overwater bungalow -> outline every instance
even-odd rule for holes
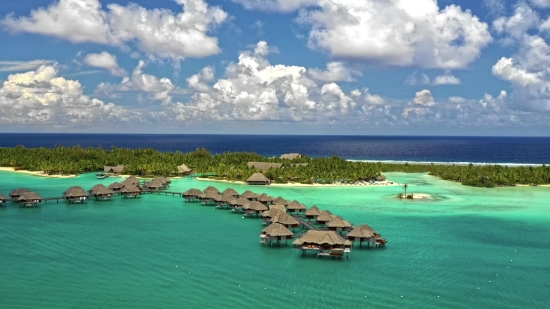
[[[353,227],[351,223],[339,216],[337,216],[327,223],[327,228],[328,226],[329,230],[335,231],[340,233],[350,231]]]
[[[326,211],[321,211],[321,213],[317,216],[316,221],[317,223],[321,225],[325,225],[333,219],[336,217],[328,210]]]
[[[355,242],[359,242],[361,247],[363,242],[367,242],[369,248],[371,243],[377,246],[383,246],[387,243],[386,239],[381,238],[381,235],[376,233],[374,229],[369,226],[365,224],[363,224],[353,228],[349,233],[348,231],[347,236],[348,240]]]
[[[240,196],[245,198],[251,201],[256,201],[258,197],[258,194],[254,193],[249,190],[247,190],[240,195]]]
[[[63,192],[63,198],[67,200],[70,203],[84,203],[84,202],[88,196],[88,194],[82,187],[78,186],[72,186]]]
[[[40,203],[42,199],[37,193],[28,191],[29,192],[24,192],[17,198],[17,202],[24,207],[29,207],[38,206],[38,203]]]
[[[266,185],[270,184],[270,179],[269,179],[264,175],[261,173],[255,173],[252,175],[246,180],[247,184],[252,185]]]
[[[166,184],[166,188],[167,187],[171,184],[171,179],[163,176],[160,176],[156,178],[158,179],[162,182]]]
[[[114,192],[116,193],[120,193],[120,191],[124,186],[123,184],[116,182],[113,183],[108,186],[108,189],[110,189]]]
[[[313,220],[317,218],[322,212],[317,206],[314,205],[309,208],[309,210],[308,208],[304,214],[307,220]]]
[[[250,203],[250,200],[241,196],[241,197],[231,200],[229,204],[232,209],[232,212],[242,212],[243,208],[244,205]]]
[[[106,187],[102,184],[97,184],[88,191],[89,195],[94,197],[97,200],[110,200],[113,195],[114,195],[114,191]]]
[[[239,196],[238,192],[235,190],[231,188],[229,188],[225,189],[222,193],[222,195],[230,195],[236,198],[240,197]]]
[[[260,194],[257,198],[257,202],[258,201],[266,205],[270,205],[275,198],[274,198],[270,196],[265,193],[262,193],[264,194]]]
[[[123,186],[125,187],[121,189],[120,192],[124,197],[125,198],[138,198],[141,193],[141,189],[136,185],[126,185],[128,186]]]
[[[26,192],[30,192],[30,190],[26,188],[17,188],[19,189],[12,190],[9,194],[9,196],[13,203],[14,202],[18,202],[18,198],[24,193]]]
[[[200,201],[199,196],[203,194],[203,192],[202,191],[198,189],[193,188],[183,192],[182,196],[185,200],[185,202],[198,202]]]
[[[187,165],[183,164],[177,167],[178,171],[179,174],[183,176],[186,175],[190,174],[191,170]]]
[[[0,195],[0,207],[4,205],[5,205],[5,204],[7,200],[6,196],[4,196],[1,192]]]
[[[261,216],[264,220],[263,225],[267,225],[271,223],[270,219],[280,214],[285,213],[286,213],[286,209],[284,205],[269,205],[269,210],[262,212]]]
[[[133,175],[130,176],[121,182],[121,183],[124,187],[129,186],[138,186],[139,182],[137,178]]]
[[[213,186],[209,186],[202,191],[205,193],[211,193],[220,194],[220,191],[214,187]]]
[[[250,216],[254,215],[258,216],[264,211],[268,210],[267,206],[257,201],[253,201],[243,205],[243,210],[245,214],[245,216]]]
[[[157,177],[149,182],[147,182],[143,183],[143,187],[151,191],[160,191],[165,188],[165,184],[160,180]]]
[[[214,191],[210,190],[209,192],[206,192],[202,194],[199,196],[197,197],[201,200],[201,204],[204,205],[216,205],[216,200],[220,195]]]
[[[281,240],[285,240],[285,245],[288,240],[293,238],[293,233],[287,228],[281,224],[277,223],[272,223],[261,231],[259,235],[262,244],[267,244],[272,245],[273,241],[276,241],[280,245]]]
[[[294,201],[288,204],[287,207],[287,212],[291,214],[301,214],[305,212],[306,210],[306,206],[302,204],[295,200]]]
[[[118,165],[114,166],[104,166],[104,171],[105,173],[114,174],[121,174],[124,168],[124,165]]]
[[[309,230],[304,234],[293,242],[294,248],[302,251],[302,255],[309,251],[317,252],[317,257],[325,256],[340,257],[348,254],[351,250],[351,243],[348,241],[346,247],[346,240],[336,232],[330,231]]]
[[[289,204],[291,203],[280,196],[276,198],[270,203],[273,205],[284,205],[285,207]]]
[[[279,223],[290,229],[291,228],[293,229],[298,227],[300,222],[290,215],[285,213],[279,213],[270,219],[271,224],[272,223]]]
[[[220,195],[217,195],[215,199],[215,201],[217,205],[216,207],[221,209],[225,209],[230,208],[230,201],[231,201],[236,198],[233,195],[229,194],[224,194]]]

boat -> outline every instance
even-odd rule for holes
[[[109,175],[105,173],[98,173],[97,175],[96,173],[96,178],[99,179],[103,179],[109,177]]]

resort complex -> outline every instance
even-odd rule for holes
[[[97,184],[87,190],[79,186],[71,186],[64,191],[61,196],[49,197],[42,197],[36,193],[26,188],[18,188],[9,192],[9,199],[0,192],[0,206],[6,206],[8,199],[13,204],[22,207],[36,207],[41,203],[65,201],[69,204],[83,204],[90,200],[104,202],[109,201],[116,196],[124,198],[138,198],[148,193],[162,194],[176,196],[181,196],[186,204],[195,203],[204,206],[211,206],[221,209],[226,209],[243,217],[258,218],[264,226],[258,234],[262,245],[272,246],[291,243],[294,248],[303,254],[314,253],[317,257],[328,256],[338,258],[347,257],[355,243],[361,248],[365,242],[367,248],[372,246],[385,247],[386,241],[375,230],[365,224],[356,226],[343,218],[333,214],[328,210],[322,210],[315,206],[308,207],[296,200],[286,200],[283,196],[275,197],[262,193],[256,193],[249,190],[240,193],[231,188],[220,191],[213,186],[208,186],[203,190],[192,188],[184,192],[168,191],[171,180],[162,176],[145,180],[130,176],[119,182],[114,182],[109,185]],[[253,174],[247,182],[251,184],[265,184],[269,181],[261,174]]]

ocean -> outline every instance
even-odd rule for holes
[[[108,202],[89,201],[83,205],[49,202],[32,209],[23,209],[10,204],[0,209],[0,308],[274,308],[291,306],[301,308],[547,308],[550,301],[550,248],[547,243],[550,238],[550,187],[471,188],[422,174],[386,173],[389,180],[409,184],[408,192],[432,194],[433,200],[400,200],[395,197],[401,188],[388,186],[336,187],[253,187],[256,192],[297,200],[309,206],[314,205],[340,215],[355,224],[367,223],[389,241],[385,248],[354,248],[347,259],[342,260],[301,255],[289,245],[269,247],[262,246],[257,235],[263,227],[261,220],[198,204],[184,202],[182,198],[155,194],[143,196],[135,201],[118,197]],[[118,138],[117,147],[151,147],[166,151],[219,145],[216,140],[229,138],[225,143],[239,145],[229,150],[252,151],[272,155],[293,151],[315,156],[306,150],[321,140],[310,142],[310,146],[288,145],[279,138],[278,147],[267,150],[268,141],[254,143],[248,148],[234,140],[245,137],[195,136],[190,139],[212,139],[200,145],[191,145],[185,136],[167,136],[163,147],[145,142],[154,135],[140,138]],[[6,195],[15,188],[26,187],[44,196],[57,196],[70,186],[79,185],[87,189],[98,183],[109,184],[119,178],[95,179],[93,172],[66,179],[52,179],[11,172],[0,172],[0,192]],[[496,162],[543,163],[546,158],[535,150],[549,146],[547,138],[535,142],[521,139],[523,146],[510,147],[508,153],[487,154],[482,151],[472,157],[455,155],[452,160],[459,162],[486,162],[492,156]],[[203,189],[211,184],[221,190],[231,187],[242,193],[251,186],[202,181],[191,178],[173,179],[170,191],[183,191],[193,187]],[[405,149],[416,143],[433,150],[431,155],[415,159],[445,161],[443,157],[432,157],[437,144],[445,143],[443,138],[403,138],[385,149]],[[478,138],[448,138],[448,144],[465,144],[482,149]],[[73,135],[68,135],[57,140],[42,138],[37,143],[60,143],[74,144]],[[395,154],[391,157],[380,155],[379,160],[415,160],[412,154]],[[353,151],[355,157],[338,154],[351,159],[372,159],[357,149],[371,149],[368,143]],[[494,140],[493,149],[512,143],[510,138]],[[340,147],[346,143],[336,137],[324,137]],[[325,155],[342,148],[324,146]],[[383,137],[378,144],[390,145],[391,138]],[[528,161],[525,151],[535,155],[540,159]],[[353,137],[350,144],[362,145],[361,138]],[[3,134],[0,146],[9,146]],[[516,148],[523,148],[512,161]],[[296,137],[295,141],[305,141],[306,137]]]

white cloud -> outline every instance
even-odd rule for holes
[[[509,34],[512,38],[519,38],[523,36],[528,30],[536,27],[539,23],[539,18],[538,13],[533,10],[524,2],[520,2],[516,7],[513,15],[508,17],[500,17],[493,21],[493,28],[499,33],[505,33]]]
[[[529,2],[533,4],[535,6],[541,8],[550,8],[550,0],[529,0]]]
[[[308,70],[309,74],[314,80],[322,82],[333,82],[344,81],[349,82],[354,81],[356,76],[362,76],[361,72],[357,70],[347,68],[342,62],[328,62],[325,70],[316,69],[316,68]]]
[[[415,96],[413,99],[413,103],[417,105],[425,106],[429,107],[434,105],[434,99],[430,91],[426,89],[416,92]]]
[[[436,76],[433,81],[432,84],[435,85],[457,85],[461,84],[461,83],[460,79],[452,75],[443,75],[439,76]]]
[[[514,59],[502,57],[492,68],[492,73],[500,78],[511,82],[522,87],[532,86],[541,84],[541,81],[537,74],[528,72],[523,68],[518,65],[514,64]]]
[[[456,103],[462,103],[468,101],[464,98],[459,96],[452,96],[448,98],[449,102]]]
[[[9,75],[0,88],[0,123],[7,124],[46,124],[63,125],[74,124],[79,125],[123,122],[139,118],[138,113],[128,111],[111,103],[107,104],[100,100],[84,95],[82,87],[78,81],[66,79],[58,76],[58,70],[56,65],[44,65],[33,71]]]
[[[0,61],[0,72],[11,72],[24,71],[33,70],[38,68],[44,65],[51,65],[56,62],[52,60],[32,60],[30,61]]]
[[[415,72],[406,78],[405,84],[410,85],[436,85],[434,86],[441,85],[457,85],[461,84],[460,79],[454,76],[447,72],[446,74],[434,77],[432,81],[424,72],[418,78],[416,75],[417,72]]]
[[[148,10],[135,4],[124,6],[116,4],[107,4],[107,10],[103,10],[98,0],[60,0],[45,8],[41,8],[31,11],[30,17],[16,17],[10,14],[0,22],[2,26],[13,32],[23,32],[40,34],[65,39],[74,43],[89,42],[117,46],[125,49],[127,43],[135,42],[139,50],[151,57],[168,58],[178,60],[188,57],[202,57],[220,53],[217,38],[207,35],[211,30],[225,21],[228,17],[227,13],[216,6],[210,7],[202,0],[175,0],[184,7],[184,11],[175,15],[170,11],[163,9],[156,9]]]
[[[487,24],[482,22],[468,10],[464,11],[456,5],[450,5],[440,10],[436,0],[393,0],[381,1],[359,0],[354,1],[344,0],[303,0],[299,1],[283,0],[262,1],[252,0],[233,0],[250,9],[274,9],[282,11],[289,11],[301,8],[297,22],[310,26],[308,45],[312,48],[327,51],[333,58],[357,61],[364,61],[393,66],[416,66],[427,68],[461,69],[466,67],[480,56],[481,51],[492,40]]]
[[[483,4],[489,11],[493,16],[502,16],[506,11],[506,1],[504,0],[483,0]]]
[[[115,76],[123,76],[128,75],[126,71],[118,66],[116,56],[113,55],[107,52],[102,52],[100,53],[95,53],[89,54],[85,56],[84,61],[88,66],[96,67],[104,69],[108,71]]]

